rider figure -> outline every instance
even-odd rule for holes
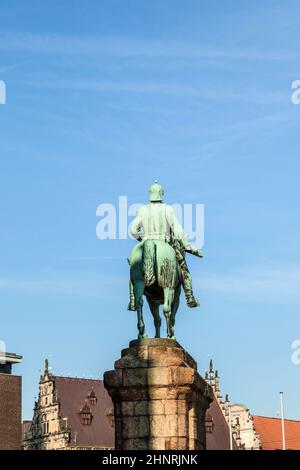
[[[184,232],[176,216],[173,208],[163,202],[164,191],[161,185],[157,181],[150,187],[149,194],[149,204],[143,206],[139,209],[131,227],[131,235],[139,241],[147,239],[164,241],[170,244],[175,251],[177,260],[179,264],[181,275],[181,281],[183,286],[188,307],[197,307],[199,304],[193,294],[192,283],[192,278],[186,262],[185,255],[186,251],[201,257],[203,256],[201,251],[190,245]],[[130,310],[136,310],[132,283],[130,281],[130,302],[128,308]]]

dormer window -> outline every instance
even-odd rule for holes
[[[92,389],[88,396],[87,397],[89,401],[90,405],[95,406],[97,403],[97,398],[94,390]]]
[[[91,425],[93,417],[91,411],[89,407],[86,403],[80,411],[79,413],[82,425]]]
[[[106,418],[110,426],[113,428],[115,427],[114,413],[113,408],[109,408],[108,410],[107,408],[105,415],[106,413]]]
[[[206,433],[213,433],[214,427],[213,419],[211,415],[208,413],[207,412],[205,419],[205,425]]]
[[[82,413],[81,416],[82,420],[82,424],[85,425],[91,425],[92,417],[91,413]]]

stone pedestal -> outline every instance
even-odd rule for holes
[[[136,450],[140,449],[171,450],[200,450],[206,448],[205,435],[205,413],[212,399],[212,389],[197,372],[197,365],[193,358],[174,340],[166,339],[145,339],[131,341],[129,347],[123,350],[121,359],[115,361],[115,370],[104,372],[104,384],[114,403],[116,441],[115,445],[117,450]]]

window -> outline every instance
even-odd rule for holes
[[[110,408],[106,410],[105,415],[106,413],[106,418],[110,426],[110,427],[114,428],[115,426],[114,416],[114,412],[113,408]]]
[[[82,413],[81,416],[82,420],[82,424],[85,425],[91,425],[92,417],[91,413]]]
[[[88,398],[90,405],[95,406],[97,403],[97,398],[94,390],[92,388],[92,390],[89,394],[87,398]]]
[[[214,425],[212,416],[208,413],[207,412],[205,419],[205,425],[206,433],[213,433]]]
[[[86,401],[84,406],[81,409],[79,413],[82,425],[91,425],[93,417],[90,409],[88,405],[87,406],[87,401]]]

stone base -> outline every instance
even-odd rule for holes
[[[197,365],[193,358],[174,340],[166,339],[144,339],[131,341],[129,347],[123,350],[121,359],[115,361],[115,370],[104,372],[104,384],[114,403],[116,441],[115,446],[117,450],[136,450],[140,449],[151,450],[200,450],[206,448],[205,434],[205,412],[213,398],[212,389],[197,372]]]

